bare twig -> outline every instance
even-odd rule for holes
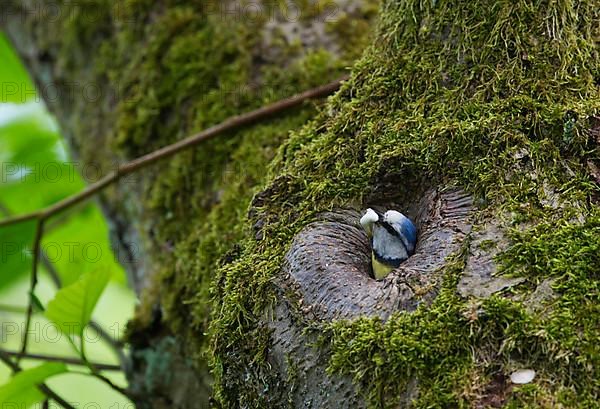
[[[128,360],[122,349],[122,343],[116,340],[99,325],[99,324],[92,320],[89,325],[111,348],[118,358],[121,364],[122,369],[125,370],[128,364]],[[52,263],[42,251],[41,258],[41,262],[53,281],[57,288],[61,288],[62,284],[60,276],[53,263]]]
[[[164,147],[119,166],[116,170],[111,172],[79,193],[64,199],[43,209],[33,212],[0,220],[0,227],[34,219],[43,220],[88,199],[106,187],[123,177],[158,161],[169,157],[223,133],[251,124],[291,108],[296,107],[308,100],[330,95],[340,87],[341,82],[348,77],[344,77],[333,82],[304,92],[244,114],[233,116],[221,123],[173,144]]]
[[[92,375],[107,385],[112,389],[124,396],[130,398],[134,397],[133,396],[133,395],[128,392],[127,389],[121,387],[112,382],[111,380],[102,374],[95,368],[94,368],[93,364],[90,364],[89,369],[92,371]]]
[[[41,260],[42,264],[48,273],[52,281],[57,288],[62,288],[62,281],[58,272],[55,267],[50,260],[49,260],[44,252],[42,252],[41,256]]]
[[[247,113],[231,117],[223,122],[182,140],[147,154],[117,167],[117,169],[89,186],[80,193],[73,195],[43,209],[33,212],[0,220],[0,227],[10,225],[29,220],[37,220],[36,233],[33,246],[33,261],[29,301],[21,351],[17,355],[17,363],[13,363],[8,355],[5,361],[15,371],[21,370],[18,363],[26,354],[29,332],[35,297],[34,293],[37,282],[37,269],[40,256],[40,244],[43,233],[44,223],[47,219],[90,198],[122,177],[146,167],[160,160],[167,158],[223,133],[251,124],[274,115],[288,109],[299,106],[307,100],[328,95],[338,90],[345,77],[333,82],[307,91]],[[126,390],[114,384],[107,378],[103,376],[95,366],[86,359],[82,346],[82,360],[94,375],[114,389],[127,396]],[[67,408],[72,407],[49,390],[43,392]],[[54,282],[61,284],[57,273]]]
[[[58,395],[44,383],[41,383],[38,387],[42,393],[43,393],[49,398],[50,398],[58,403],[66,409],[75,409],[74,407],[61,397]],[[17,373],[22,370],[20,366],[16,363],[12,361],[10,357],[4,350],[0,349],[0,361],[2,361],[11,369],[13,373]]]
[[[87,363],[78,358],[70,357],[66,357],[50,355],[29,353],[22,354],[19,352],[4,350],[5,354],[12,357],[17,357],[21,356],[23,360],[24,359],[39,360],[50,362],[61,362],[66,364],[82,366],[86,366],[87,368]],[[120,365],[107,364],[103,363],[91,363],[95,368],[100,371],[120,371],[121,369]]]
[[[40,252],[40,245],[43,234],[44,223],[44,219],[40,219],[37,224],[32,249],[33,252],[32,257],[32,269],[29,293],[29,301],[27,309],[25,327],[22,341],[21,352],[17,359],[17,364],[19,363],[22,356],[26,353],[29,335],[29,331],[34,307],[35,290],[38,280],[38,263]]]
[[[92,375],[107,385],[114,390],[125,396],[129,396],[127,390],[115,384],[108,378],[104,376],[96,366],[95,364],[88,360],[86,355],[85,348],[85,340],[83,336],[81,336],[80,341],[80,350],[79,350],[82,362],[90,371]],[[74,342],[73,344],[74,348],[75,346]]]
[[[129,364],[128,359],[122,349],[123,345],[120,341],[115,339],[102,328],[99,324],[92,320],[89,324],[92,329],[111,347],[119,360],[122,368],[125,372]],[[50,277],[57,288],[62,288],[62,281],[59,274],[54,265],[47,257],[45,253],[41,251],[40,258],[42,264],[50,276]],[[0,311],[4,311],[18,313],[22,313],[26,314],[27,309],[25,308],[4,305],[0,304]],[[11,215],[10,210],[0,201],[0,213],[3,213],[6,218]],[[47,232],[49,228],[45,227],[44,231]]]

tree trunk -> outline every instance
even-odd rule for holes
[[[337,78],[352,64],[351,79],[322,108],[309,104],[271,120],[223,136],[108,188],[100,199],[112,229],[112,238],[142,302],[128,332],[134,366],[128,376],[139,407],[204,407],[211,401],[217,407],[524,407],[589,407],[598,400],[600,372],[598,282],[600,267],[599,151],[600,135],[600,4],[596,1],[484,1],[458,2],[383,1],[375,34],[368,35],[376,8],[369,0],[278,6],[268,3],[137,2],[61,2],[50,19],[50,2],[7,2],[2,25],[20,53],[80,161],[109,171],[114,163],[137,157],[237,114]],[[419,234],[416,254],[381,282],[369,278],[370,247],[357,219],[366,207],[401,210],[416,222]],[[512,384],[510,374],[521,368],[535,369],[536,375],[531,385]]]

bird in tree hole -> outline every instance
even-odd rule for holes
[[[360,219],[360,223],[367,233],[371,241],[372,253],[372,267],[374,278],[380,280],[386,277],[393,269],[397,267],[410,256],[414,253],[416,242],[416,236],[417,230],[413,222],[403,214],[394,210],[389,210],[382,214],[368,207],[365,213]]]

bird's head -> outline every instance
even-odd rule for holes
[[[373,275],[376,279],[383,279],[393,268],[397,267],[411,255],[414,253],[416,242],[416,228],[412,221],[398,211],[393,210],[389,210],[383,214],[374,210],[369,208],[361,218],[360,223],[366,231],[371,241],[373,259],[372,257]]]
[[[413,222],[403,214],[394,210],[389,210],[383,215],[382,222],[392,227],[405,245],[409,255],[413,254],[415,249],[417,234],[417,229]]]
[[[368,208],[365,213],[360,219],[360,223],[371,239],[374,234],[374,229],[384,229],[390,236],[398,239],[403,243],[408,255],[413,255],[416,243],[417,230],[412,221],[400,212],[393,210],[388,210],[383,214],[375,210]]]
[[[382,217],[377,212],[370,208],[368,208],[365,213],[360,219],[360,223],[367,233],[369,237],[372,237],[373,231],[373,225],[379,222]]]

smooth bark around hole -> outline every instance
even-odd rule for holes
[[[273,347],[269,355],[269,363],[279,373],[293,375],[294,389],[290,397],[296,407],[301,407],[310,401],[309,407],[338,407],[340,402],[345,402],[343,406],[361,408],[366,404],[355,391],[351,379],[343,376],[327,376],[327,362],[322,351],[313,347],[318,341],[318,333],[306,331],[312,321],[328,322],[338,319],[355,319],[361,317],[378,317],[386,321],[396,311],[413,311],[421,302],[429,302],[435,297],[444,266],[450,261],[449,256],[460,252],[471,229],[472,198],[459,189],[433,189],[426,190],[419,199],[411,203],[391,203],[375,207],[400,209],[415,222],[418,228],[417,252],[384,280],[378,281],[370,277],[371,249],[367,235],[359,223],[361,213],[356,210],[339,210],[321,215],[320,219],[308,225],[296,236],[286,257],[279,286],[282,296],[273,310],[273,319],[268,321]],[[415,391],[416,384],[411,384],[402,400],[408,405]],[[315,390],[327,391],[322,394],[314,394]]]
[[[309,225],[297,235],[287,255],[283,270],[285,285],[298,291],[304,309],[309,306],[315,318],[325,320],[350,319],[365,315],[386,319],[394,312],[400,310],[413,310],[421,301],[430,299],[435,293],[435,284],[449,256],[458,252],[465,237],[471,230],[470,214],[472,209],[472,199],[461,190],[448,190],[430,189],[415,203],[407,209],[408,216],[415,221],[419,232],[416,252],[384,280],[378,281],[370,277],[371,250],[367,235],[359,224],[360,213],[354,210],[344,210],[323,214],[320,220]]]

